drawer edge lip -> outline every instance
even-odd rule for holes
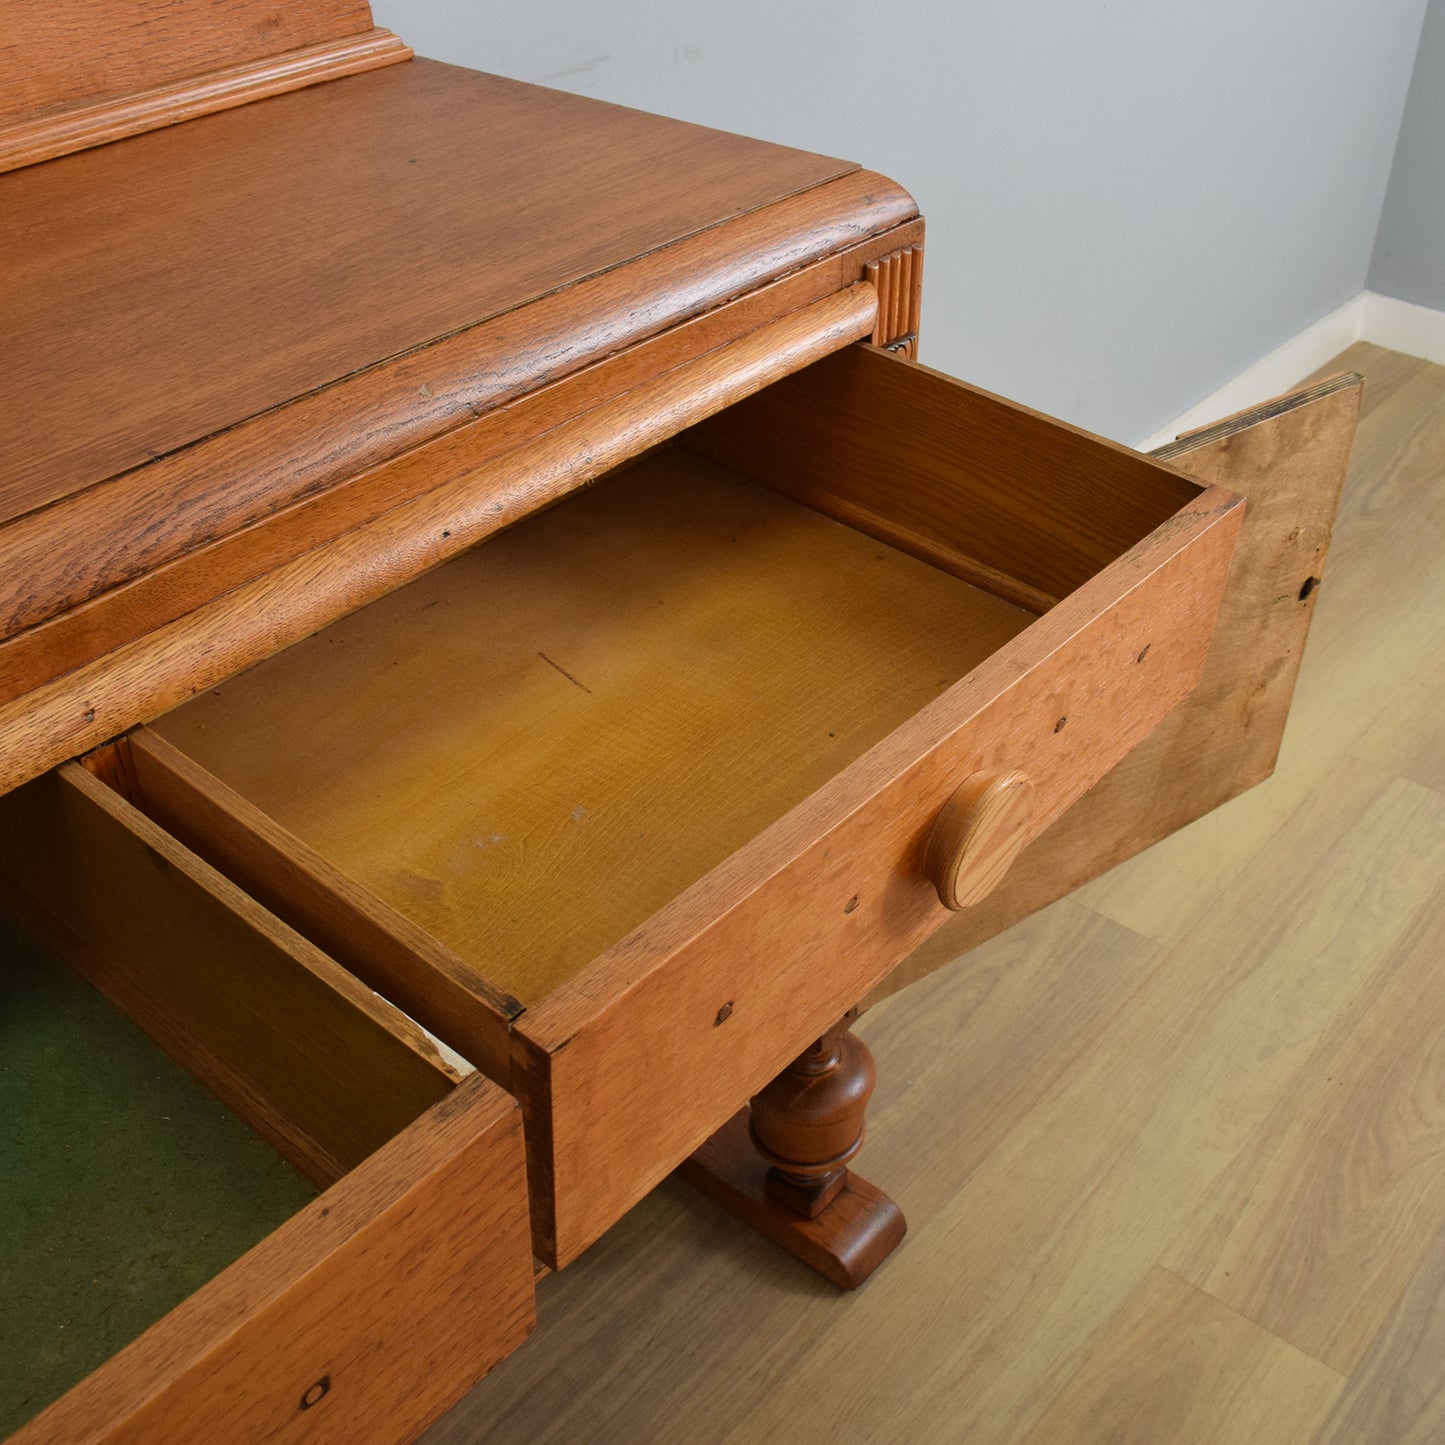
[[[333,894],[353,907],[347,893],[364,893],[399,931],[403,940],[417,946],[405,937],[426,932],[335,863],[236,791],[202,763],[175,746],[151,724],[141,724],[124,735],[135,753],[161,767],[186,790],[188,800],[232,815],[253,840],[266,841],[264,834],[272,835],[289,864],[317,880],[319,886],[332,890],[339,882],[345,891]],[[428,933],[428,950],[446,963],[450,977],[508,1024],[521,1015],[528,1006],[486,977],[477,967]],[[127,805],[277,919],[285,927],[311,943],[311,930],[288,922],[283,913],[259,895],[262,890],[237,879],[233,867],[209,863],[202,849],[137,803]],[[320,944],[312,944],[353,978],[358,973]],[[378,993],[362,980],[359,986]]]
[[[1337,393],[1363,387],[1367,378],[1359,372],[1345,369],[1307,387],[1283,394],[1260,405],[1248,407],[1208,425],[1183,432],[1173,439],[1141,453],[1155,461],[1191,476],[1185,463],[1191,454],[1213,443],[1248,431],[1256,425],[1270,421],[1300,407],[1320,401]]]
[[[1226,488],[1189,479],[1200,493],[1123,555],[1020,632],[1004,646],[603,953],[546,998],[535,1002],[517,1019],[513,1032],[539,1055],[558,1053],[593,1019],[600,1016],[765,883],[774,874],[798,860],[823,837],[865,806],[901,771],[963,729],[997,696],[1033,671],[1091,621],[1133,591],[1138,584],[1222,525],[1235,534],[1247,500]],[[1032,832],[1041,831],[1055,816],[1044,810],[1035,818]]]

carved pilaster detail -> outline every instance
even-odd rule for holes
[[[864,275],[878,293],[878,311],[871,343],[886,350],[897,351],[912,358],[916,356],[918,331],[920,325],[923,260],[923,247],[921,243],[894,252],[868,264]]]

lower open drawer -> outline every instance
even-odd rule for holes
[[[8,1111],[4,1209],[13,1226],[0,1241],[0,1310],[13,1337],[0,1364],[0,1434],[37,1411],[16,1442],[97,1441],[407,1441],[525,1336],[534,1318],[520,1117],[513,1101],[187,850],[90,772],[72,763],[0,800],[0,866],[5,902],[38,942],[11,944],[4,984],[10,1030],[0,1030],[0,1070],[12,1105],[31,1097],[36,1107]],[[104,1017],[113,1004],[216,1096],[200,1098],[125,1024]],[[111,1323],[126,1318],[143,1332],[102,1364],[121,1341]],[[71,965],[110,1002],[52,972]],[[238,1136],[243,1119],[265,1142]],[[49,1402],[92,1364],[95,1372]]]
[[[829,357],[124,739],[112,779],[133,801],[356,974],[517,1095],[524,1109],[536,1253],[553,1265],[571,1259],[946,918],[929,846],[936,819],[961,784],[1025,775],[1033,801],[1014,842],[1040,832],[1189,694],[1206,654],[1240,515],[1238,498],[915,365],[862,346]]]

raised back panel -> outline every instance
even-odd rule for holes
[[[0,37],[0,65],[7,82],[0,94],[0,120],[14,122],[82,103],[117,98],[225,66],[252,61],[373,28],[366,0],[317,0],[285,4],[270,0],[67,0],[14,0],[5,6],[5,31]]]
[[[411,53],[390,33],[376,30],[365,0],[100,0],[8,0],[0,34],[0,171],[316,81],[405,58]]]

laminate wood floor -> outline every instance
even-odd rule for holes
[[[529,1442],[968,1442],[1031,1445],[1397,1445],[1445,1440],[1445,368],[1359,344],[1330,366],[1367,375],[1366,403],[1338,529],[1278,773],[1260,788],[873,1010],[860,1025],[881,1072],[861,1169],[899,1200],[911,1224],[907,1241],[860,1292],[846,1297],[678,1183],[669,1180],[566,1272],[541,1281],[539,1332],[428,1434],[429,1445]]]

